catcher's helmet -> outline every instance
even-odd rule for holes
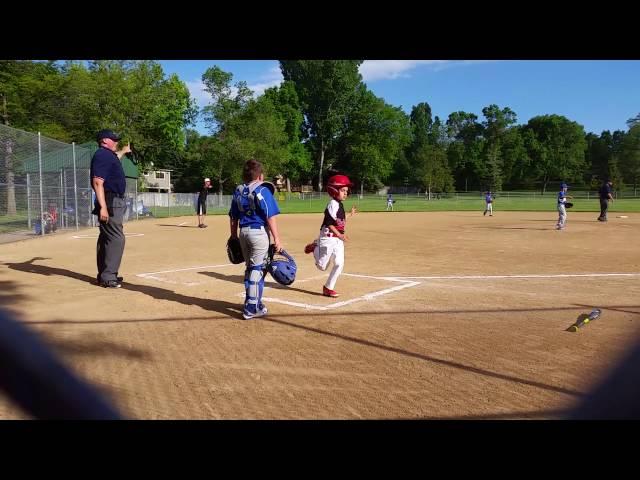
[[[340,188],[345,187],[353,188],[354,185],[346,175],[335,175],[329,178],[327,186],[327,191],[332,198],[337,198]]]
[[[273,256],[276,254],[274,245],[270,245],[269,251],[269,255],[266,266],[267,271],[269,272],[276,282],[285,286],[290,285],[294,282],[297,268],[295,261],[286,251],[282,250],[277,254],[285,258],[284,259],[274,260]]]

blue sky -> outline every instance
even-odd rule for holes
[[[527,60],[486,61],[408,60],[373,60],[364,62],[360,69],[364,81],[373,92],[390,104],[402,107],[408,114],[414,104],[429,102],[433,113],[445,121],[450,113],[459,110],[474,113],[482,120],[482,108],[494,103],[502,108],[508,106],[517,113],[518,123],[525,123],[533,116],[545,114],[560,114],[583,125],[586,131],[599,134],[604,130],[626,130],[626,120],[640,113],[640,61],[634,60],[625,61],[603,60],[578,61],[558,60],[551,61]],[[207,94],[201,90],[201,76],[208,67],[215,65],[234,74],[233,83],[244,79],[257,96],[268,87],[280,84],[282,78],[277,61],[261,60],[207,61],[173,60],[160,62],[166,73],[176,73],[187,85],[200,106],[207,105]],[[202,133],[206,133],[203,122],[198,122],[197,129]]]

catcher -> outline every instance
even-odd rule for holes
[[[244,260],[246,265],[244,285],[246,293],[243,314],[245,320],[263,316],[267,314],[267,308],[262,302],[262,296],[264,285],[264,267],[268,257],[271,234],[276,253],[282,249],[275,217],[281,212],[273,195],[275,188],[272,183],[264,182],[263,169],[261,163],[256,160],[248,160],[243,167],[243,179],[245,183],[237,187],[234,193],[229,213],[231,236],[227,246],[230,259],[233,263],[240,263]],[[240,247],[238,252],[238,242]]]

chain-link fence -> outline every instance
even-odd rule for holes
[[[89,177],[90,160],[97,147],[94,143],[79,145],[63,143],[40,135],[0,125],[0,242],[9,241],[4,234],[35,235],[42,235],[66,228],[78,229],[96,225],[96,217],[91,214],[94,196]],[[483,191],[439,193],[434,191],[429,195],[416,189],[393,186],[376,194],[359,195],[357,190],[348,198],[362,211],[386,211],[387,192],[391,192],[398,202],[394,209],[403,211],[456,210],[476,209],[478,202],[482,203],[485,195]],[[195,216],[198,193],[154,193],[137,191],[137,173],[134,166],[127,178],[126,194],[128,207],[125,213],[125,221],[148,217]],[[551,187],[543,196],[539,191],[516,191],[494,192],[505,209],[528,210],[554,209],[557,191]],[[328,197],[324,192],[277,192],[276,197],[282,213],[313,213],[324,211]],[[212,193],[207,198],[207,214],[228,214],[232,196]],[[574,198],[590,201],[583,202],[584,208],[599,209],[597,191],[570,191]],[[615,198],[629,203],[621,207],[640,211],[639,199],[632,191],[614,191]],[[130,165],[124,164],[126,173]]]
[[[96,149],[62,142],[36,134],[0,125],[0,233],[18,233],[40,235],[54,232],[58,229],[87,227],[95,225],[95,218],[91,213],[93,206],[93,191],[91,187],[89,171],[91,158]],[[135,204],[136,179],[127,179],[127,194],[131,207]]]

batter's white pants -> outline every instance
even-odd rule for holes
[[[344,242],[336,237],[332,237],[320,236],[318,240],[317,245],[313,252],[316,266],[320,270],[325,271],[333,257],[334,266],[324,287],[333,290],[338,278],[342,271],[344,266]]]

